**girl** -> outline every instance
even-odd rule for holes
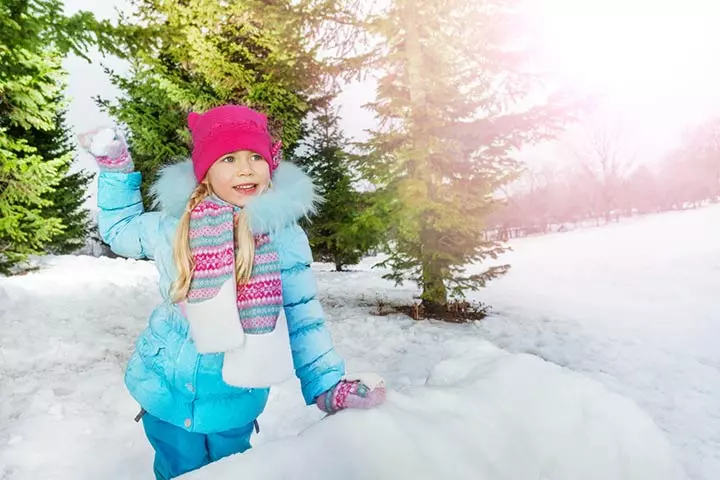
[[[192,160],[165,168],[152,189],[161,211],[144,213],[140,191],[141,175],[135,171],[126,143],[114,129],[97,130],[80,136],[80,144],[94,156],[100,168],[98,201],[100,233],[114,252],[125,257],[154,259],[159,271],[162,302],[151,314],[148,327],[141,333],[127,367],[125,384],[142,408],[140,415],[148,439],[155,451],[154,471],[157,480],[173,478],[226,456],[248,450],[254,424],[266,405],[270,386],[285,381],[294,371],[301,383],[304,400],[330,414],[345,408],[370,408],[384,401],[385,386],[377,376],[346,378],[343,361],[334,350],[317,294],[308,239],[296,221],[312,211],[316,198],[311,180],[297,167],[279,161],[279,143],[272,143],[266,116],[247,107],[226,105],[201,114],[191,113],[187,118],[193,141]]]

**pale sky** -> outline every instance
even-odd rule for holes
[[[633,150],[639,152],[641,159],[652,162],[677,143],[684,130],[710,116],[720,114],[720,3],[716,0],[536,0],[533,4],[540,29],[548,68],[555,71],[557,79],[574,88],[605,96],[604,115],[625,121],[634,141]]]
[[[623,120],[630,128],[634,142],[633,149],[642,153],[641,157],[650,162],[658,158],[678,141],[683,130],[709,116],[720,113],[720,39],[720,0],[531,0],[532,18],[542,38],[541,46],[544,53],[540,62],[551,73],[554,82],[585,92],[603,94],[605,115]],[[112,98],[118,95],[101,69],[100,61],[121,72],[126,70],[126,65],[116,59],[103,59],[94,51],[92,65],[78,58],[68,58],[65,64],[70,74],[68,94],[72,97],[68,120],[76,131],[83,131],[109,121],[91,100],[96,95]],[[374,98],[373,86],[367,83],[348,85],[339,99],[343,128],[350,137],[361,137],[364,129],[373,126],[373,116],[361,106]],[[68,13],[81,9],[89,9],[102,18],[115,18],[114,7],[129,9],[128,0],[108,0],[101,2],[77,0],[64,0]],[[532,164],[557,160],[558,150],[552,145],[524,150],[522,158]],[[89,167],[89,159],[83,157],[81,167]]]

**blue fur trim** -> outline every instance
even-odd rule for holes
[[[275,232],[315,212],[317,206],[321,199],[311,179],[299,166],[283,161],[274,173],[272,180],[272,188],[252,200],[246,207],[250,220],[250,227],[254,233],[270,233]],[[156,206],[167,215],[178,218],[182,215],[189,198],[197,184],[190,160],[163,167],[151,190]]]
[[[152,186],[150,190],[154,200],[154,207],[160,210],[169,216],[177,218],[181,218],[191,194],[197,185],[197,183],[191,161],[184,161],[164,167],[159,171],[157,179]]]
[[[255,233],[275,232],[297,221],[303,217],[315,213],[317,206],[321,200],[311,179],[299,166],[283,161],[273,175],[271,189],[259,196],[251,200],[245,208],[249,217],[251,230]]]

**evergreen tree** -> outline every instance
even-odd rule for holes
[[[247,0],[232,2],[214,0],[202,2],[137,0],[137,14],[126,22],[141,24],[159,36],[160,41],[146,44],[138,53],[130,73],[126,78],[111,73],[111,81],[124,93],[116,104],[100,100],[101,105],[130,131],[131,152],[144,179],[143,192],[147,193],[157,171],[162,165],[188,154],[190,148],[185,116],[190,110],[201,111],[226,103],[244,104],[265,112],[275,123],[270,126],[283,143],[285,152],[291,153],[305,134],[303,127],[307,115],[330,90],[326,82],[327,66],[316,58],[316,30],[327,20],[328,12],[335,12],[337,2],[330,0],[319,2],[280,0],[269,1]]]
[[[50,205],[45,197],[57,185],[59,168],[68,161],[67,156],[45,159],[18,131],[24,132],[30,128],[51,129],[54,110],[52,101],[57,98],[61,87],[59,75],[61,60],[57,52],[38,43],[33,44],[25,37],[26,32],[20,31],[27,21],[25,8],[13,8],[14,4],[3,4],[0,16],[0,66],[0,217],[0,273],[8,274],[13,266],[22,261],[30,254],[42,252],[44,246],[63,231],[61,219],[57,217],[45,217],[42,210]]]
[[[422,288],[423,305],[429,314],[447,312],[448,293],[459,297],[468,289],[477,289],[508,270],[509,265],[497,265],[476,273],[466,271],[466,266],[505,253],[504,245],[484,239],[485,220],[496,204],[495,191],[516,177],[519,167],[510,153],[525,142],[538,139],[558,126],[566,111],[553,101],[529,107],[528,94],[534,93],[532,76],[525,70],[529,43],[523,36],[518,0],[394,0],[386,13],[371,24],[383,40],[374,67],[381,71],[376,100],[371,106],[380,121],[381,128],[374,132],[367,146],[372,155],[365,171],[381,189],[380,200],[392,214],[389,257],[382,265],[392,269],[387,277],[397,282],[414,281]]]
[[[12,267],[26,259],[29,254],[42,253],[43,247],[62,231],[62,222],[58,217],[44,218],[41,209],[48,206],[48,201],[41,196],[53,190],[58,181],[57,172],[66,159],[56,159],[46,162],[25,140],[16,140],[6,134],[6,130],[0,127],[0,274],[10,274]]]
[[[64,77],[61,64],[63,55],[69,51],[82,55],[90,44],[98,44],[102,51],[120,52],[109,38],[113,28],[106,22],[98,22],[89,12],[80,12],[70,17],[64,16],[62,2],[58,0],[4,0],[0,5],[0,273],[6,274],[31,254],[40,254],[58,238],[58,246],[65,244],[60,235],[74,236],[72,224],[67,227],[63,224],[63,211],[73,216],[70,199],[63,205],[52,206],[54,201],[60,201],[57,195],[52,195],[71,161],[71,154],[58,143],[52,148],[40,136],[39,132],[50,132],[57,127],[62,106],[56,99],[63,97]],[[129,30],[123,33],[130,39],[134,38]]]
[[[304,167],[313,178],[320,189],[324,200],[318,212],[308,223],[306,227],[316,260],[333,263],[337,271],[342,271],[344,266],[357,264],[368,251],[379,244],[385,227],[378,222],[368,222],[363,213],[370,206],[370,192],[361,192],[356,189],[357,175],[353,170],[350,156],[347,152],[348,144],[339,128],[336,110],[326,105],[314,119],[306,143],[303,155],[297,158],[297,163]]]
[[[154,74],[148,66],[143,66],[136,62],[128,77],[122,77],[109,71],[112,83],[124,93],[114,105],[103,99],[97,99],[100,106],[129,130],[129,145],[136,169],[144,175],[141,187],[146,209],[152,209],[152,199],[149,190],[159,169],[170,162],[189,157],[190,151],[190,140],[186,125],[187,112],[192,109],[171,98],[161,86],[164,78]],[[188,82],[188,86],[192,87],[193,82]]]
[[[42,197],[48,201],[48,205],[41,210],[44,218],[60,218],[63,225],[63,231],[52,239],[45,247],[45,251],[55,254],[66,254],[75,251],[83,246],[89,231],[89,212],[84,207],[88,187],[94,175],[85,171],[70,172],[71,166],[74,159],[74,147],[71,133],[65,122],[66,111],[58,111],[55,118],[54,127],[50,130],[31,129],[25,133],[24,137],[45,159],[52,158],[64,158],[69,160],[58,167],[57,175],[61,178],[54,189]],[[58,99],[56,105],[62,105],[62,100]]]

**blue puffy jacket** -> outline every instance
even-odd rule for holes
[[[223,354],[198,354],[190,335],[188,322],[169,297],[170,287],[177,275],[173,260],[172,244],[179,219],[195,183],[190,161],[165,168],[154,186],[154,194],[161,208],[159,212],[144,212],[140,191],[141,174],[137,172],[127,174],[102,172],[99,177],[99,226],[102,237],[117,254],[125,257],[154,259],[160,274],[160,290],[163,300],[151,314],[148,327],[141,333],[127,367],[125,382],[131,394],[146,411],[167,422],[194,432],[207,433],[220,432],[249,424],[261,414],[266,405],[269,389],[247,389],[228,386],[222,379]],[[257,233],[268,233],[280,256],[285,314],[287,318],[295,372],[300,381],[305,402],[310,405],[315,398],[335,385],[344,375],[344,363],[334,350],[330,335],[324,323],[324,314],[318,301],[316,283],[310,267],[312,259],[307,237],[296,221],[311,211],[315,199],[312,183],[305,173],[292,164],[284,163],[275,173],[273,179],[274,188],[255,199],[246,207],[252,230]]]

